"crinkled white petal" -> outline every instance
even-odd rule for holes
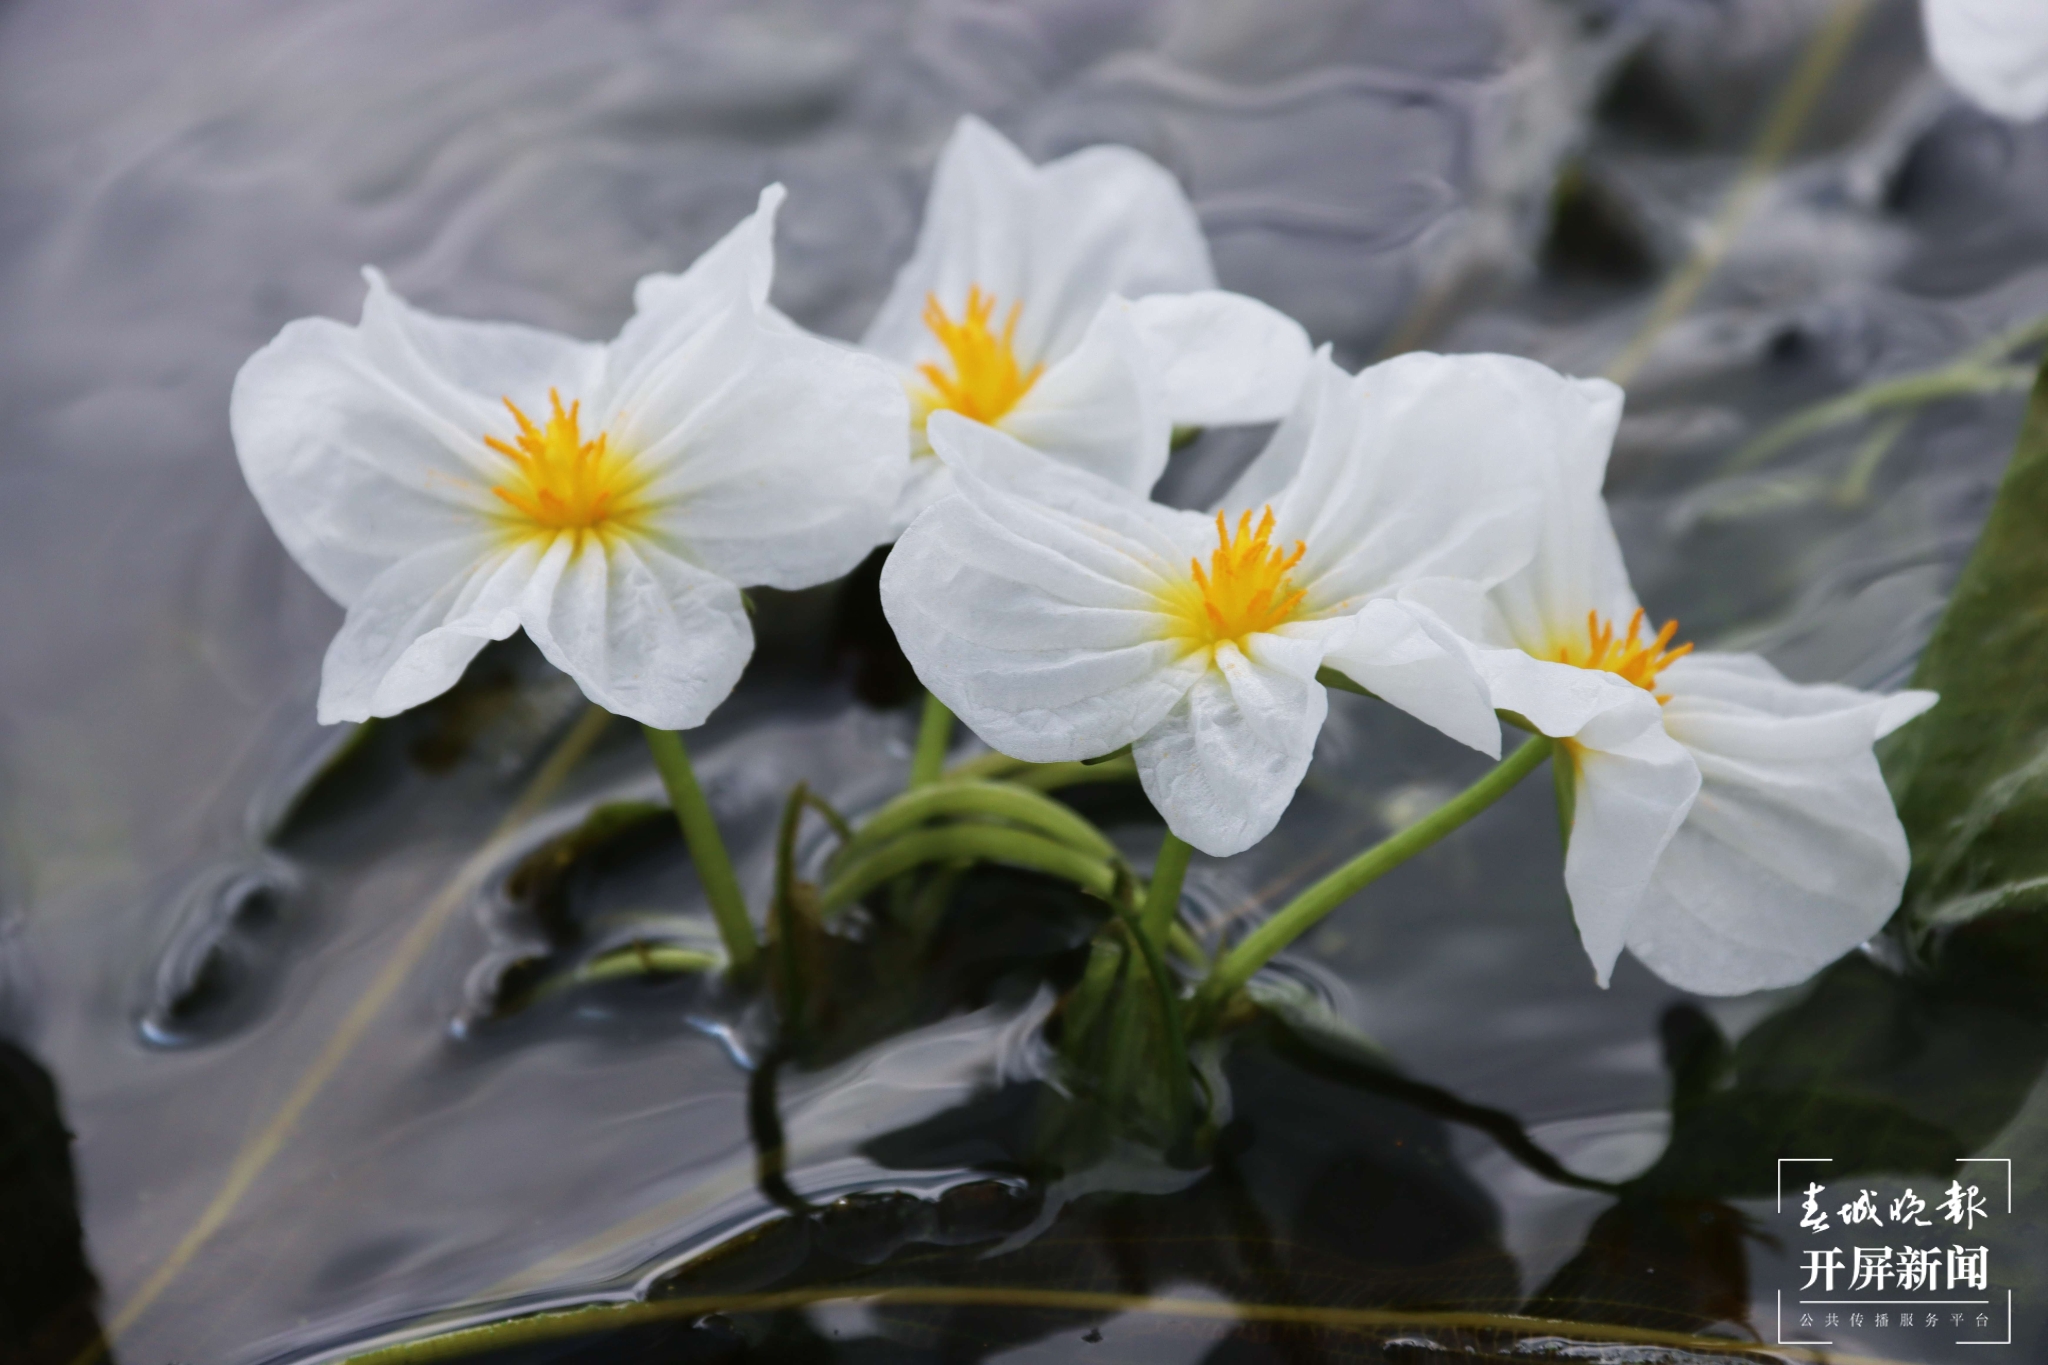
[[[1323,662],[1390,704],[1491,757],[1500,757],[1500,728],[1488,690],[1468,656],[1441,621],[1394,598],[1376,598],[1352,618],[1356,626],[1346,642],[1331,651]]]
[[[2039,0],[1922,0],[1929,49],[1937,67],[1952,84],[1985,110],[2015,122],[2028,122],[2048,113],[2048,5]]]
[[[780,187],[769,187],[758,210],[680,276],[648,277],[635,292],[639,308],[611,352],[601,416],[616,450],[633,458],[648,481],[640,497],[651,506],[644,518],[689,561],[736,583],[792,589],[815,585],[848,571],[885,537],[908,463],[908,398],[894,369],[884,362],[789,328],[764,305]]]
[[[1545,489],[1534,551],[1526,567],[1494,589],[1493,601],[1514,640],[1526,649],[1545,654],[1564,638],[1583,639],[1589,611],[1597,611],[1619,629],[1625,629],[1638,603],[1600,490],[1622,406],[1622,390],[1605,380],[1550,378],[1547,384],[1531,374],[1531,392],[1546,392],[1550,402],[1541,409],[1533,402],[1527,443],[1517,453]],[[1533,362],[1516,362],[1541,371]]]
[[[890,517],[890,530],[893,537],[900,538],[901,534],[924,511],[955,491],[956,487],[952,473],[943,460],[935,456],[927,445],[921,453],[914,454],[909,461],[905,476],[899,486],[896,501]]]
[[[1453,578],[1491,585],[1524,568],[1534,551],[1544,488],[1532,467],[1531,448],[1572,438],[1588,417],[1579,387],[1532,362],[1501,356],[1405,355],[1351,377],[1338,368],[1324,350],[1311,362],[1298,402],[1267,448],[1218,505],[1227,512],[1269,504],[1275,509],[1277,539],[1304,541],[1308,551],[1294,577],[1316,611],[1352,607],[1418,578]]]
[[[1149,360],[1122,301],[1110,300],[1099,309],[1081,343],[1039,377],[1013,408],[994,424],[996,429],[1045,456],[1141,493],[1149,490],[1166,467],[1172,431],[1148,368]],[[928,422],[926,432],[912,443],[913,454],[891,520],[898,531],[955,486],[930,445]],[[932,416],[942,424],[972,420],[943,409]],[[907,383],[920,382],[906,371]]]
[[[1257,843],[1276,826],[1305,774],[1328,707],[1327,692],[1314,678],[1324,654],[1323,641],[1266,634],[1249,636],[1243,651],[1229,642],[1215,647],[1214,659],[1162,720],[1134,744],[1133,753],[1143,789],[1175,835],[1211,856],[1233,855]]]
[[[971,494],[977,486],[997,490],[1011,498],[1056,509],[1087,522],[1097,521],[1145,545],[1163,567],[1160,572],[1177,582],[1194,545],[1204,542],[1213,548],[1213,519],[1154,503],[1136,491],[1093,470],[1040,453],[1003,432],[947,411],[932,414],[927,427],[936,455],[960,477],[956,486]]]
[[[1276,421],[1292,410],[1312,354],[1307,333],[1298,322],[1264,303],[1242,295],[1213,290],[1184,294],[1156,294],[1126,305],[1168,421],[1174,426],[1215,426]]]
[[[666,387],[672,359],[713,330],[727,313],[768,314],[767,299],[773,276],[773,237],[778,211],[787,194],[779,183],[762,190],[757,208],[681,273],[644,275],[634,286],[634,313],[611,344],[606,359],[606,392],[601,406],[606,415],[638,416],[650,387]]]
[[[1895,909],[1909,865],[1908,845],[1871,747],[1887,723],[1907,708],[1925,709],[1931,694],[1874,695],[1836,686],[1803,686],[1783,680],[1760,659],[1710,654],[1685,657],[1663,672],[1658,685],[1671,697],[1664,709],[1665,729],[1692,754],[1702,774],[1700,796],[1656,867],[1649,894],[1626,931],[1629,950],[1666,980],[1697,993],[1724,995],[1792,984],[1809,976],[1880,929]]]
[[[1092,473],[1140,494],[1148,492],[1164,470],[1170,449],[1171,428],[1146,372],[1147,356],[1127,313],[1115,300],[1102,306],[1079,345],[1041,376],[996,426],[1022,443],[1058,461]]]
[[[646,518],[685,558],[735,583],[795,590],[845,574],[886,537],[908,465],[908,399],[886,363],[809,336],[782,331],[745,312],[729,310],[668,355],[663,380],[642,390],[641,406],[616,419],[624,450],[636,447],[653,475],[643,496],[653,505]]]
[[[864,348],[905,363],[941,359],[940,349],[921,319],[929,295],[958,317],[971,286],[992,294],[1002,309],[1022,303],[1015,342],[1026,363],[1056,362],[1078,343],[1103,302],[1113,295],[1129,297],[1214,288],[1215,278],[1198,221],[1177,181],[1163,167],[1126,146],[1096,146],[1038,167],[990,125],[970,116],[962,118],[939,158],[917,243],[862,342]]]
[[[393,563],[358,594],[324,658],[318,708],[321,725],[395,715],[439,695],[458,680],[467,664],[488,641],[507,638],[520,627],[520,602],[535,582],[551,583],[567,557],[547,555],[548,546],[540,540],[510,541],[482,533],[429,546]]]
[[[700,725],[736,684],[752,652],[753,639],[739,591],[730,581],[690,564],[648,537],[564,534],[556,536],[549,552],[563,561],[559,573],[536,575],[518,604],[522,625],[546,658],[575,680],[587,698],[612,712],[661,729],[680,730]]]
[[[1700,786],[1700,770],[1689,753],[1666,733],[1655,696],[1612,674],[1537,659],[1514,649],[1475,649],[1472,656],[1496,707],[1523,715],[1541,734],[1568,741],[1560,757],[1573,761],[1576,775],[1573,821],[1565,861],[1565,881],[1583,943],[1601,985],[1606,984],[1629,927],[1644,901],[1654,868],[1691,807]]]
[[[357,327],[318,318],[296,320],[243,365],[230,401],[230,427],[244,475],[266,516],[291,555],[322,589],[345,606],[353,604],[386,569],[414,553],[473,533],[483,519],[505,510],[489,489],[502,475],[502,463],[481,444],[484,433],[505,434],[512,425],[504,397],[544,414],[551,386],[571,397],[589,387],[603,365],[603,347],[516,325],[443,319],[417,311],[393,294],[376,271],[365,271],[370,288]]]
[[[1156,506],[1107,482],[1054,463],[991,429],[940,413],[933,420],[934,445],[954,464],[957,491],[925,512],[899,540],[884,567],[881,586],[884,610],[922,682],[993,748],[1030,761],[1072,760],[1112,752],[1155,726],[1199,675],[1204,661],[1164,632],[1158,595],[1191,531],[1175,519],[1199,520]]]
[[[1625,740],[1609,739],[1600,732],[1621,726],[1619,716],[1587,728],[1596,743],[1581,737],[1566,753],[1575,766],[1574,814],[1564,867],[1565,882],[1583,944],[1601,986],[1605,988],[1630,928],[1642,913],[1654,869],[1691,808],[1699,790],[1700,774],[1690,755],[1659,728],[1644,728]]]

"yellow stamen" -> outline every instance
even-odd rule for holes
[[[1254,529],[1251,511],[1244,511],[1233,529],[1221,511],[1216,516],[1218,546],[1211,554],[1207,572],[1197,558],[1190,561],[1190,579],[1168,598],[1174,635],[1202,647],[1241,640],[1247,635],[1272,629],[1292,619],[1307,593],[1293,586],[1290,575],[1305,555],[1306,545],[1298,540],[1290,553],[1271,542],[1275,516],[1268,505]]]
[[[641,511],[634,496],[646,481],[634,471],[632,460],[612,449],[604,432],[585,442],[579,428],[580,401],[563,408],[558,391],[550,389],[551,412],[544,427],[536,424],[508,397],[503,400],[519,429],[513,443],[486,435],[483,443],[512,462],[509,478],[491,489],[530,528],[582,531],[630,521]]]
[[[922,319],[945,350],[953,368],[951,375],[935,362],[917,366],[928,387],[917,395],[919,425],[933,410],[952,410],[981,423],[995,423],[1021,400],[1044,371],[1043,363],[1022,368],[1014,348],[1014,336],[1022,303],[1012,303],[999,333],[990,326],[997,300],[974,285],[969,289],[963,314],[958,320],[950,317],[935,295],[928,295]]]
[[[1558,662],[1588,669],[1611,672],[1652,693],[1660,703],[1669,700],[1668,694],[1656,692],[1655,683],[1662,670],[1694,649],[1691,643],[1671,647],[1679,623],[1670,619],[1652,639],[1641,638],[1645,612],[1639,607],[1634,613],[1625,632],[1617,634],[1612,623],[1595,611],[1588,611],[1585,642],[1568,641],[1555,646],[1552,657]]]

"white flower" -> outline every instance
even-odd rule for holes
[[[913,400],[913,471],[899,513],[904,523],[947,491],[945,470],[922,435],[929,414],[944,409],[998,428],[1027,446],[1141,492],[1149,490],[1166,464],[1172,427],[1272,421],[1289,410],[1309,355],[1306,333],[1292,319],[1250,298],[1219,291],[1200,226],[1180,186],[1165,169],[1127,146],[1096,146],[1037,167],[1000,133],[972,116],[961,120],[938,161],[918,242],[860,345],[896,363]]]
[[[291,555],[348,613],[325,658],[318,710],[323,723],[395,714],[444,692],[485,643],[521,630],[598,705],[664,729],[695,727],[732,689],[753,648],[739,584],[801,588],[845,573],[882,539],[906,460],[906,397],[888,366],[796,332],[766,306],[779,185],[763,192],[759,209],[681,275],[648,275],[635,287],[636,314],[608,347],[514,325],[440,319],[409,308],[374,271],[358,327],[318,318],[294,321],[242,367],[232,394],[231,427],[244,475]]]
[[[1035,454],[1001,432],[943,412],[930,419],[931,442],[954,472],[955,492],[921,515],[895,547],[881,576],[884,610],[924,684],[997,750],[1030,761],[1063,761],[1103,755],[1130,743],[1145,791],[1176,835],[1213,856],[1239,852],[1270,832],[1300,784],[1328,706],[1317,671],[1325,664],[1466,743],[1497,755],[1500,726],[1459,645],[1425,612],[1422,625],[1400,599],[1409,587],[1467,580],[1486,586],[1517,570],[1531,553],[1540,489],[1511,456],[1584,421],[1585,393],[1535,364],[1506,357],[1406,355],[1349,378],[1322,353],[1314,359],[1297,406],[1212,516],[1165,508],[1109,480]]]
[[[1756,656],[1695,653],[1675,641],[1676,621],[1652,632],[1630,584],[1600,491],[1622,395],[1603,381],[1583,381],[1607,396],[1596,419],[1566,445],[1528,448],[1518,458],[1545,470],[1549,484],[1536,552],[1526,569],[1485,595],[1427,587],[1440,618],[1466,639],[1494,704],[1560,741],[1558,761],[1570,763],[1572,816],[1564,877],[1584,946],[1604,986],[1623,946],[1671,983],[1705,994],[1734,994],[1797,982],[1871,936],[1895,909],[1909,862],[1906,841],[1872,751],[1874,741],[1934,703],[1933,693],[1869,694],[1838,686],[1793,684]]]
[[[2012,121],[2027,122],[2048,113],[2048,3],[2043,0],[1923,0],[1923,15],[1928,43],[1934,62],[1947,80],[1985,110]]]

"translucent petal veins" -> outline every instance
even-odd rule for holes
[[[1021,400],[1044,371],[1042,363],[1024,369],[1015,352],[1013,339],[1022,303],[1012,303],[999,333],[991,327],[997,300],[974,285],[969,289],[962,316],[956,320],[948,314],[935,295],[928,295],[922,320],[944,348],[951,366],[950,375],[937,363],[922,363],[917,367],[928,388],[917,396],[920,422],[934,410],[950,410],[987,425],[996,422]]]
[[[1617,634],[1612,623],[1593,611],[1587,613],[1585,642],[1568,641],[1553,648],[1553,658],[1558,662],[1587,669],[1610,672],[1656,695],[1660,703],[1668,700],[1668,694],[1656,693],[1655,682],[1663,669],[1692,651],[1692,643],[1670,646],[1679,622],[1669,619],[1653,638],[1646,639],[1641,635],[1646,612],[1637,607],[1625,631]]]
[[[1201,646],[1210,646],[1272,629],[1291,620],[1305,597],[1305,589],[1294,589],[1290,576],[1305,554],[1305,543],[1297,541],[1290,552],[1271,543],[1275,515],[1268,505],[1254,528],[1251,511],[1242,512],[1234,529],[1221,511],[1216,518],[1218,541],[1206,572],[1198,559],[1190,559],[1190,580],[1168,598],[1174,633]]]
[[[604,432],[585,442],[579,427],[580,401],[564,408],[557,390],[550,389],[551,412],[545,426],[537,425],[508,397],[503,400],[519,428],[513,443],[486,435],[483,443],[512,463],[511,477],[491,490],[516,513],[520,530],[588,530],[630,523],[641,510],[635,496],[646,481],[634,470],[631,458],[612,449]]]

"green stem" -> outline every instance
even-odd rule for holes
[[[943,817],[978,816],[1007,820],[1099,858],[1112,861],[1118,856],[1115,847],[1099,830],[1068,807],[1041,794],[1009,783],[947,781],[907,792],[881,807],[835,855],[835,862],[845,865],[925,821]]]
[[[779,826],[776,849],[774,894],[770,912],[773,917],[773,950],[780,977],[784,1027],[789,1035],[799,1034],[806,1022],[806,983],[804,979],[802,929],[798,922],[794,860],[796,839],[808,793],[807,785],[799,782],[789,797]]]
[[[1909,428],[1914,416],[1910,411],[1892,414],[1858,449],[1834,492],[1834,501],[1838,506],[1855,507],[1866,501],[1878,469],[1885,457]]]
[[[1760,464],[1809,435],[1886,410],[1912,407],[1946,398],[2025,390],[2032,382],[2034,370],[2029,366],[1991,365],[1972,361],[1910,374],[1859,389],[1790,414],[1745,444],[1726,463],[1721,473],[1732,474]]]
[[[1477,782],[1427,816],[1363,852],[1304,891],[1231,950],[1218,963],[1198,992],[1198,1004],[1205,1013],[1221,1005],[1271,958],[1358,890],[1432,845],[1491,805],[1550,756],[1554,742],[1539,735],[1523,743]]]
[[[666,944],[637,942],[604,954],[579,968],[568,978],[568,982],[579,985],[629,978],[666,976],[715,970],[725,964],[716,954],[698,949]],[[550,988],[545,987],[538,994],[546,994]]]
[[[1552,765],[1553,782],[1561,848],[1568,848],[1575,817],[1577,772],[1571,754],[1564,750],[1558,750]]]
[[[1106,900],[1114,893],[1118,877],[1112,864],[1026,830],[979,824],[960,824],[916,831],[896,839],[851,863],[828,884],[820,898],[820,913],[828,915],[898,875],[927,864],[984,860],[1022,867],[1067,880]]]
[[[1193,849],[1169,830],[1163,837],[1152,875],[1142,913],[1141,925],[1146,936],[1153,944],[1164,943],[1178,911],[1184,878]]]
[[[752,968],[759,946],[742,892],[712,812],[696,778],[680,734],[643,726],[652,757],[667,791],[734,972],[743,973]]]
[[[1041,791],[1052,791],[1076,786],[1137,780],[1135,763],[1129,754],[1094,762],[1065,762],[1030,766],[1008,778],[1013,784]]]
[[[942,774],[945,758],[950,748],[954,725],[953,713],[935,695],[927,692],[925,698],[908,784],[913,789],[936,781]]]
[[[1071,786],[1136,780],[1135,762],[1127,749],[1116,754],[1090,761],[1074,761],[1039,764],[1016,759],[994,752],[981,754],[965,760],[944,773],[945,780],[1000,780],[1041,791],[1049,791]]]

